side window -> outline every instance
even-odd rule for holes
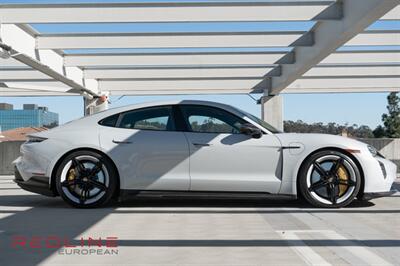
[[[131,111],[123,114],[118,126],[118,127],[123,128],[135,129],[146,130],[171,131],[175,129],[172,116],[172,107],[168,106],[161,106],[159,107],[154,107],[136,110]]]
[[[111,127],[115,127],[119,117],[119,114],[114,114],[116,115],[113,115],[103,119],[100,121],[99,122],[100,125]]]
[[[241,125],[245,123],[242,119],[224,110],[217,108],[205,106],[189,105],[182,105],[181,109],[185,119],[191,131],[195,132],[210,133],[220,133],[239,134]]]

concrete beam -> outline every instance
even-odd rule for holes
[[[293,65],[282,65],[282,76],[273,78],[268,93],[274,95],[283,90],[309,70],[346,43],[370,25],[399,4],[399,0],[343,0],[343,18],[340,20],[331,20],[321,21],[314,26],[312,30],[314,34],[315,45],[311,47],[295,47],[296,61]]]
[[[230,78],[219,78],[217,79],[148,79],[126,80],[99,80],[99,88],[103,91],[137,91],[152,91],[161,92],[166,90],[181,91],[181,94],[186,94],[186,92],[194,92],[203,93],[204,90],[214,90],[230,92],[229,91],[235,92],[239,90],[244,93],[257,92],[262,92],[265,87],[265,84],[262,78],[250,78],[244,79]]]
[[[238,65],[242,66],[249,65],[262,65],[262,66],[285,63],[289,64],[294,62],[294,55],[290,52],[288,57],[286,52],[247,52],[233,53],[229,52],[221,53],[213,53],[154,53],[136,54],[132,53],[112,54],[86,54],[64,55],[64,65],[70,67],[76,66],[85,68],[94,67],[110,67],[114,66],[123,67],[161,66],[184,66],[188,67],[211,66],[219,66],[223,67],[227,65]]]
[[[49,34],[37,36],[36,48],[40,50],[45,49],[113,49],[138,48],[205,48],[256,47],[277,47],[300,46],[311,46],[313,42],[312,34],[302,31],[274,32],[211,32],[157,33],[104,33],[66,34]]]
[[[273,68],[271,67],[242,67],[218,67],[178,68],[174,67],[152,68],[153,67],[145,68],[130,68],[84,69],[84,78],[103,79],[144,79],[181,78],[241,78],[262,78],[267,75],[279,75],[278,71],[269,73]],[[0,80],[1,78],[2,71],[0,71]]]
[[[77,93],[82,92],[93,94],[97,94],[97,87],[93,87],[89,89],[83,86],[83,72],[79,69],[75,67],[68,72],[66,72],[63,63],[63,57],[54,51],[37,51],[35,48],[36,43],[35,34],[38,34],[33,29],[27,26],[20,27],[15,25],[2,24],[0,28],[0,36],[2,42],[11,47],[10,53],[12,60],[38,71],[53,80],[58,81],[71,88],[67,92]]]
[[[396,46],[400,45],[400,31],[398,30],[370,30],[359,34],[346,43],[346,46]]]
[[[227,21],[231,22],[254,21],[307,21],[312,19],[329,6],[336,2],[332,0],[321,0],[317,1],[311,0],[272,0],[263,2],[257,1],[223,2],[202,2],[144,3],[114,3],[62,4],[4,4],[0,5],[0,20],[3,23],[25,23],[29,24],[34,23],[118,23],[141,22],[223,22]],[[325,19],[325,16],[320,19]]]
[[[336,77],[349,77],[347,78],[356,77],[379,77],[383,76],[390,77],[400,76],[400,65],[381,65],[370,65],[319,65],[313,68],[304,74],[303,77],[307,78],[314,77],[322,78],[323,77],[331,78]],[[355,82],[357,81],[355,78]]]
[[[399,5],[393,9],[381,18],[381,20],[399,20],[400,18],[400,5]]]
[[[338,88],[336,89],[355,88],[362,88],[367,91],[368,88],[400,88],[400,76],[379,76],[355,77],[338,76],[334,77],[316,77],[312,78],[306,77],[299,79],[292,83],[288,88],[293,90],[312,89],[318,90],[319,89],[331,89]]]
[[[360,50],[358,51],[341,51],[331,54],[323,60],[322,59],[321,64],[369,64],[367,65],[374,64],[391,64],[400,62],[400,50],[384,50],[380,51],[376,50]]]

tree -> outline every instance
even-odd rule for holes
[[[399,138],[400,136],[400,109],[399,102],[400,104],[400,99],[397,94],[397,92],[392,92],[388,95],[387,99],[388,101],[387,110],[388,108],[388,113],[382,115],[382,120],[384,125],[385,133],[386,137],[395,138]]]
[[[373,136],[376,138],[382,138],[386,136],[385,128],[383,126],[379,125],[373,130]]]
[[[340,125],[333,122],[326,124],[320,122],[316,123],[308,124],[300,120],[296,121],[288,121],[284,121],[284,132],[311,133],[324,133],[338,135],[342,134],[345,130],[350,136],[360,138],[368,138],[373,137],[373,132],[368,126],[364,125],[359,126],[355,124],[351,126],[347,125]]]

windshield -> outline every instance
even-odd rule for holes
[[[281,131],[275,128],[263,120],[251,114],[236,108],[236,110],[237,110],[247,117],[272,133],[282,133]]]

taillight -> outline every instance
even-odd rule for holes
[[[38,143],[43,141],[47,139],[47,138],[40,137],[34,136],[28,136],[28,138],[26,142],[24,143],[28,144],[33,143]]]

